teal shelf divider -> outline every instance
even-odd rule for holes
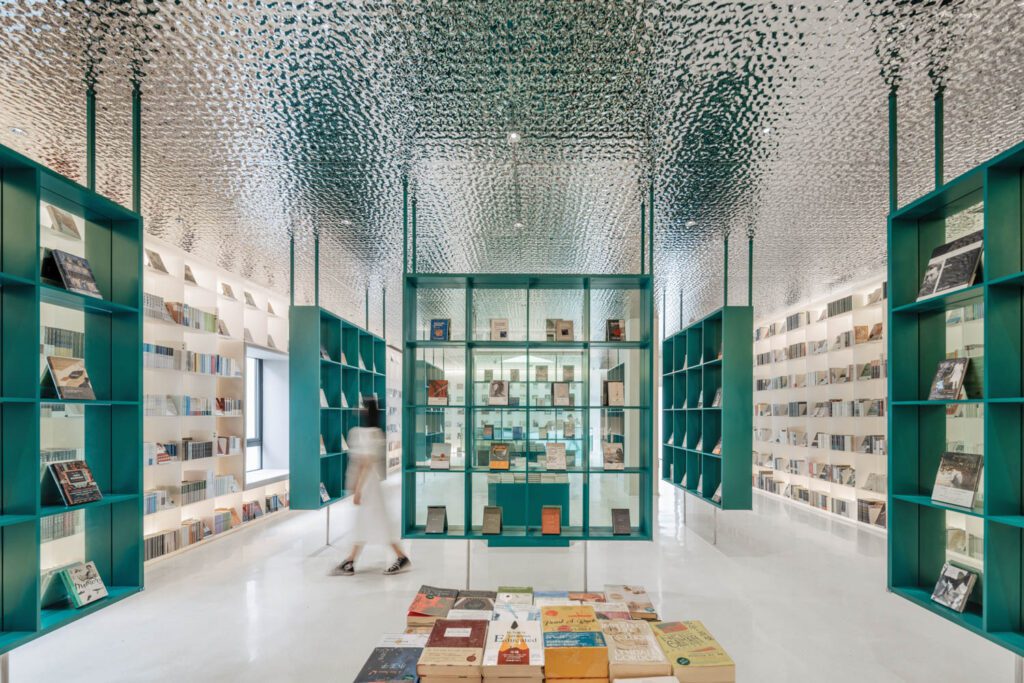
[[[966,629],[1024,657],[1024,479],[1021,472],[1024,455],[1024,313],[1024,232],[1021,213],[1024,196],[1024,146],[1023,142],[891,214],[888,219],[889,349],[889,485],[888,586],[892,592]],[[942,451],[947,450],[947,406],[977,407],[983,421],[983,505],[968,511],[931,502],[931,491]],[[983,378],[980,395],[957,401],[928,401],[929,386],[939,361],[947,356],[945,311],[974,304],[982,305]],[[958,613],[929,599],[944,561],[958,562],[947,550],[946,529],[950,512],[981,522],[984,540],[980,575],[964,613]],[[916,298],[931,251],[979,220],[983,236],[983,270],[972,287],[917,303]]]
[[[753,350],[751,341],[753,326],[753,309],[749,306],[728,306],[719,309],[662,341],[662,480],[712,505],[725,510],[750,510],[752,506],[752,490],[750,476],[750,455],[752,451],[753,377]],[[717,390],[721,390],[721,406],[712,405]],[[720,483],[722,489],[721,502],[712,499]],[[721,454],[712,452],[720,439]]]
[[[347,495],[345,477],[348,457],[345,440],[350,429],[359,424],[359,409],[362,397],[377,396],[382,413],[386,416],[386,345],[382,338],[317,306],[292,306],[289,323],[290,465],[290,504],[292,509],[311,510],[330,506]],[[320,482],[325,485],[331,500],[321,503]],[[327,395],[328,407],[321,406],[320,389]],[[327,453],[321,454],[319,437],[323,437]],[[321,358],[321,349],[326,350],[330,358]]]
[[[4,146],[0,148],[0,436],[0,653],[4,653],[71,622],[98,611],[143,589],[142,501],[142,217]],[[41,471],[41,422],[45,412],[64,404],[81,411],[85,440],[79,445],[104,497],[99,502],[73,507],[54,504],[49,475]],[[42,397],[41,378],[44,360],[40,353],[43,306],[48,307],[47,325],[70,320],[82,335],[86,367],[97,398],[93,401],[63,401]],[[41,279],[41,267],[45,249],[56,238],[70,251],[81,251],[90,262],[102,300],[72,293]],[[70,561],[95,561],[109,596],[82,608],[72,608],[60,591],[42,590],[51,577],[55,555]],[[44,551],[41,527],[46,517],[73,511],[83,519],[74,535],[82,534],[84,551]],[[80,241],[43,234],[41,201],[73,214],[82,237]]]
[[[652,278],[648,275],[415,274],[405,276],[403,316],[403,538],[487,540],[493,546],[564,546],[579,540],[651,540],[652,530],[654,471],[653,309]],[[434,444],[448,442],[464,461],[448,470],[430,470],[430,453]],[[494,443],[506,443],[519,466],[508,471],[490,469],[489,447]],[[487,405],[488,378],[508,381],[516,405]],[[425,533],[426,507],[445,505],[449,524],[447,533]],[[567,470],[548,471],[543,464],[546,443],[566,444]],[[546,505],[562,507],[561,535],[543,535],[540,510]],[[482,510],[487,505],[502,507],[503,529],[499,535],[482,534]],[[602,442],[623,444],[625,469],[604,471]],[[546,319],[573,320],[573,341],[548,341]],[[603,381],[624,381],[624,406],[603,406]],[[427,399],[428,381],[448,379],[448,405],[430,405]],[[628,534],[612,534],[612,507],[629,508],[631,528]],[[573,400],[570,406],[553,406],[551,383],[566,382]],[[606,319],[626,320],[626,338],[619,342],[606,340]],[[449,319],[449,339],[431,341],[429,334],[431,319]],[[509,322],[509,340],[490,339],[490,320],[503,318]],[[491,481],[491,475],[512,477],[512,481]],[[542,365],[548,376],[536,374]]]

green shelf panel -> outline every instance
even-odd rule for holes
[[[345,477],[347,455],[342,443],[351,428],[358,425],[360,397],[376,393],[382,413],[386,415],[387,391],[383,372],[386,368],[386,348],[384,340],[322,308],[314,306],[292,306],[290,316],[289,347],[290,473],[290,496],[292,509],[314,510],[329,506],[345,497]],[[320,502],[320,482],[325,485],[330,498],[329,502]],[[327,395],[328,407],[321,406],[320,389]],[[320,453],[320,436],[322,436],[328,453]],[[321,348],[327,351],[329,358],[321,358]]]
[[[890,215],[887,228],[889,300],[889,410],[888,585],[892,592],[1019,655],[1024,655],[1024,426],[1024,226],[1021,213],[1024,206],[1024,142],[969,171]],[[984,458],[982,507],[968,510],[932,502],[930,495],[941,453],[947,446],[946,406],[977,406],[984,430],[980,445]],[[980,394],[956,401],[927,401],[928,389],[937,364],[951,349],[946,349],[945,310],[980,303],[983,313],[981,332],[982,356],[971,360],[982,365]],[[964,515],[982,527],[983,547],[979,577],[964,614],[931,602],[931,593],[946,555],[945,532],[948,514]],[[921,302],[915,300],[931,251],[962,232],[962,226],[974,223],[970,230],[983,229],[983,268],[972,287]]]
[[[0,485],[0,619],[0,654],[140,591],[142,587],[142,317],[142,217],[7,148],[0,147],[0,394]],[[40,452],[42,410],[58,403],[84,406],[83,452],[101,490],[114,492],[98,502],[71,508],[55,503],[56,491],[48,479],[40,480],[40,462],[32,455]],[[72,609],[63,598],[41,595],[42,557],[40,523],[49,515],[83,509],[84,553],[66,560],[94,561],[111,596],[85,608]],[[85,363],[98,401],[61,401],[47,395],[40,386],[40,331],[43,305],[76,311],[85,341]],[[87,257],[104,299],[81,296],[41,279],[41,254],[51,245],[49,232],[42,234],[42,201],[72,214],[79,223],[82,241],[68,248]]]
[[[403,538],[432,539],[449,538],[487,540],[491,546],[564,546],[575,540],[650,540],[652,531],[654,448],[652,281],[649,275],[411,274],[405,277],[403,320]],[[546,474],[536,463],[547,442],[564,442],[577,460],[563,471],[570,483],[530,482],[487,483],[492,472],[487,464],[490,442],[508,442],[526,464],[512,473]],[[542,486],[580,490],[573,507],[563,507],[562,535],[549,536],[531,527],[513,523],[528,510],[539,514]],[[512,395],[521,397],[519,406],[482,405],[479,392],[485,380],[473,373],[477,363],[490,363],[489,356],[501,356],[498,366],[515,367],[521,378],[501,377],[512,384]],[[586,451],[584,434],[598,434],[602,424],[611,443],[624,438],[619,420],[633,437],[632,466],[624,471],[601,471],[602,454]],[[628,536],[614,536],[610,530],[610,514],[598,484],[605,482],[630,504],[633,532]],[[591,381],[624,379],[628,366],[637,396],[625,406],[601,406],[601,388]],[[449,437],[467,464],[442,471],[429,469],[430,449],[450,434],[461,433],[461,442]],[[561,368],[572,364],[576,376],[568,382],[578,405],[557,407],[545,404],[548,383],[563,381]],[[480,534],[481,498],[503,508],[504,530],[500,536]],[[554,421],[556,432],[568,413],[578,417],[575,437],[540,438],[534,420]],[[425,534],[425,507],[435,504],[447,505],[449,530],[447,534]],[[574,320],[574,341],[543,341],[545,318]],[[448,378],[450,406],[425,406],[428,381]],[[450,318],[450,340],[430,340],[425,337],[431,318]],[[490,340],[488,318],[510,318],[511,341]],[[624,341],[606,341],[604,319],[626,319],[627,337]],[[518,486],[521,492],[497,501],[496,486]],[[550,370],[547,380],[536,380],[534,368],[544,365]],[[496,439],[483,439],[482,424],[494,427]],[[435,314],[421,314],[421,302],[429,302]],[[603,315],[617,306],[628,313]],[[522,430],[518,439],[513,428]]]

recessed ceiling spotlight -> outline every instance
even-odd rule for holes
[[[695,220],[689,220],[685,222],[686,227],[693,227],[697,224]]]
[[[27,132],[23,129],[19,127],[13,126],[9,128],[9,129],[12,134],[20,136],[27,136]]]
[[[521,136],[518,132],[514,132],[509,133],[507,138],[508,144],[513,145],[517,144],[521,140]]]
[[[520,230],[524,228],[524,227],[523,223],[519,222],[515,222],[512,227],[517,230]]]
[[[772,132],[772,128],[769,126],[767,126],[763,128],[763,133],[765,134],[769,134]]]
[[[339,223],[343,226],[349,226],[354,225],[352,221],[348,219],[342,219]]]

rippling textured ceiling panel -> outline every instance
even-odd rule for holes
[[[629,272],[638,269],[640,206],[652,178],[655,186],[656,274],[668,331],[722,303],[723,235],[731,234],[730,302],[746,300],[746,233],[756,232],[754,287],[759,316],[882,270],[887,199],[887,92],[899,85],[901,204],[932,187],[932,96],[938,83],[946,92],[946,177],[951,178],[1024,137],[1024,53],[1017,38],[1024,32],[1024,6],[1016,0],[841,1],[794,4],[765,1],[625,0],[559,2],[460,0],[318,2],[253,0],[78,2],[0,1],[0,141],[84,182],[85,167],[84,84],[93,77],[98,95],[98,190],[130,204],[130,81],[137,74],[143,91],[143,211],[148,231],[212,258],[224,267],[287,292],[289,235],[297,235],[297,299],[311,300],[314,231],[320,232],[323,304],[360,321],[368,305],[370,326],[397,335],[402,245],[402,175],[417,200],[418,268],[427,271]]]

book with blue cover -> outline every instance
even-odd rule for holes
[[[606,642],[601,632],[544,632],[543,639],[545,648],[557,648],[568,647],[572,648],[585,647],[606,647]]]
[[[422,647],[377,647],[371,653],[363,667],[355,679],[355,683],[377,683],[383,681],[417,681],[416,666],[422,652]]]
[[[449,341],[449,335],[450,319],[431,319],[430,338],[433,341]]]

